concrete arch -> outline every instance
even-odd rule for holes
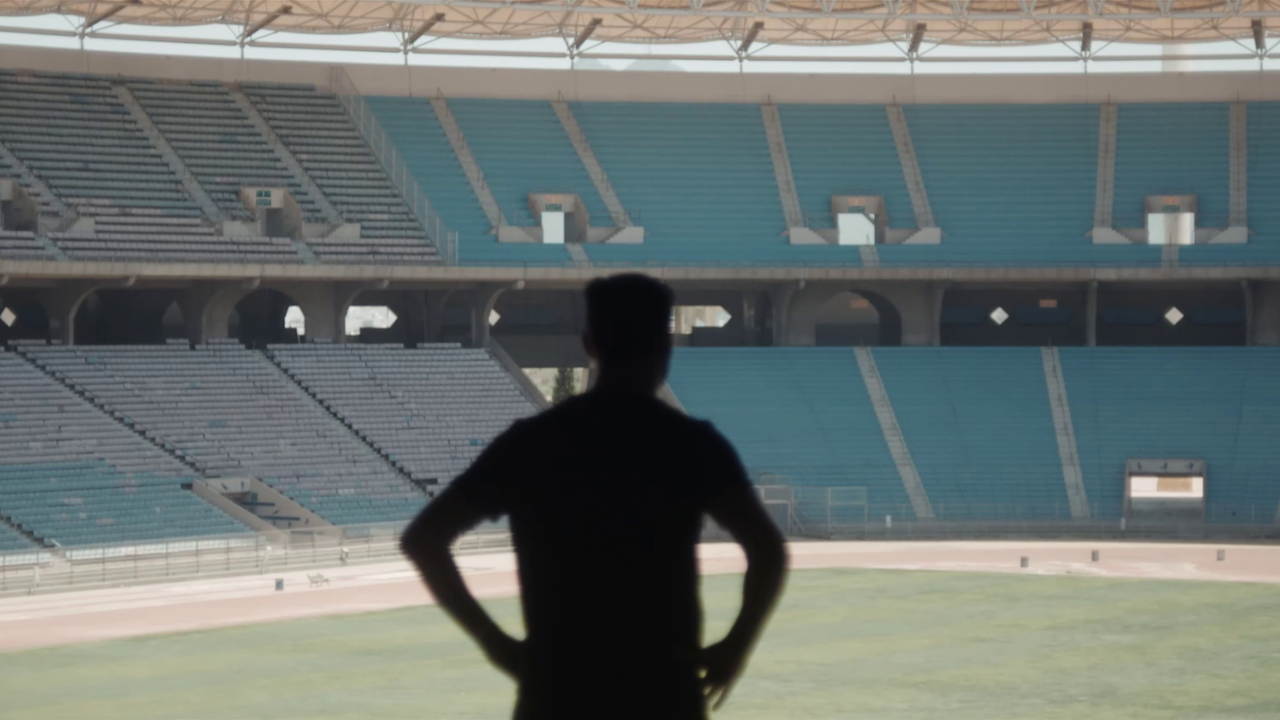
[[[824,306],[842,293],[853,293],[866,299],[877,312],[880,322],[879,345],[931,345],[936,343],[936,329],[937,309],[933,289],[927,287],[899,288],[869,284],[850,285],[824,282],[792,285],[775,291],[773,299],[775,323],[775,345],[812,346],[817,344],[817,326]]]
[[[182,292],[172,288],[99,287],[82,297],[73,317],[73,342],[78,345],[101,344],[157,344],[166,341],[163,317]]]
[[[818,310],[815,320],[815,344],[823,346],[858,346],[901,345],[901,315],[892,302],[879,293],[851,290],[842,290],[832,295]]]
[[[62,284],[56,287],[43,290],[39,293],[39,300],[48,318],[49,338],[69,345],[75,342],[75,320],[82,304],[92,293],[101,288],[110,287],[108,283],[94,282],[75,282]]]
[[[0,321],[0,344],[13,340],[47,340],[49,336],[49,316],[35,289],[0,287],[0,311],[7,309],[15,315],[11,325]]]
[[[238,316],[237,338],[250,348],[262,348],[269,344],[297,342],[303,340],[298,333],[285,327],[285,317],[290,307],[297,306],[301,309],[305,320],[309,322],[305,307],[289,294],[271,287],[259,287],[245,294],[232,308]],[[308,323],[306,331],[311,331]],[[228,311],[228,323],[231,315]]]

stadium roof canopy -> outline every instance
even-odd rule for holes
[[[230,26],[236,31],[216,44],[258,45],[271,32],[337,34],[388,31],[396,34],[399,47],[377,48],[384,52],[410,52],[418,43],[438,37],[489,40],[562,37],[566,55],[579,54],[600,42],[663,44],[724,41],[739,58],[770,45],[844,46],[894,43],[908,57],[925,47],[942,45],[997,46],[1062,43],[1084,57],[1110,42],[1166,44],[1234,40],[1245,53],[1264,55],[1271,49],[1266,24],[1280,22],[1280,0],[105,0],[0,0],[0,16],[57,14],[77,20],[80,27],[45,33],[95,37],[112,25],[185,26],[215,24]]]

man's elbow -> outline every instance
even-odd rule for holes
[[[421,568],[425,561],[442,549],[447,552],[450,541],[437,532],[432,522],[428,519],[420,516],[405,531],[400,540],[400,551],[417,566]]]
[[[777,528],[770,525],[767,531],[763,532],[752,542],[745,547],[748,563],[765,568],[777,568],[781,570],[785,570],[788,560],[785,538]]]

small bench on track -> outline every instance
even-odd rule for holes
[[[314,574],[308,574],[307,577],[311,587],[316,587],[329,585],[329,579],[319,572]]]

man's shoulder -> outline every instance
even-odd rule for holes
[[[707,434],[718,435],[710,422],[691,417],[676,409],[656,397],[640,396],[630,396],[623,399],[601,395],[589,391],[562,401],[536,415],[514,422],[510,432],[534,434],[553,429],[560,430],[567,424],[590,422],[597,418],[618,412],[639,413],[660,425],[671,429],[679,433],[703,436]]]

